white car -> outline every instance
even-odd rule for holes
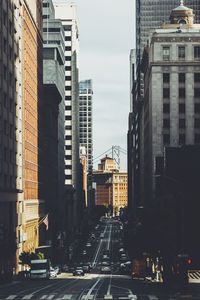
[[[54,278],[57,277],[57,270],[52,267],[50,267],[50,278]]]

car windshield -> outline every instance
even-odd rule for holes
[[[42,263],[38,263],[36,264],[31,264],[31,270],[46,270],[47,268],[47,264],[45,263],[46,264]]]

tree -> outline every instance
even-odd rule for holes
[[[36,259],[44,259],[45,257],[44,258],[44,253],[38,252],[37,254],[32,252],[30,252],[32,253],[28,252],[25,251],[21,253],[19,257],[20,260],[22,265],[26,265],[30,266],[31,262],[31,260]]]

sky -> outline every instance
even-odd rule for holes
[[[130,106],[130,82],[129,59],[130,51],[134,46],[134,0],[73,0],[77,7],[77,11],[79,22],[79,38],[80,42],[79,57],[79,64],[80,80],[93,79],[93,131],[94,159],[115,145],[119,146],[126,150],[127,146],[128,115]],[[126,169],[126,156],[121,153],[121,169]],[[66,2],[71,4],[71,1]]]

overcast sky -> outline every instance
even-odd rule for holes
[[[134,47],[134,0],[75,0],[72,2],[76,3],[79,22],[80,40],[79,62],[80,76],[80,80],[89,79],[93,79],[93,131],[94,159],[113,145],[118,145],[125,149],[127,148],[126,143],[128,123],[128,116],[130,104],[129,65],[129,59],[130,49]],[[126,168],[126,157],[121,153],[122,168]]]

